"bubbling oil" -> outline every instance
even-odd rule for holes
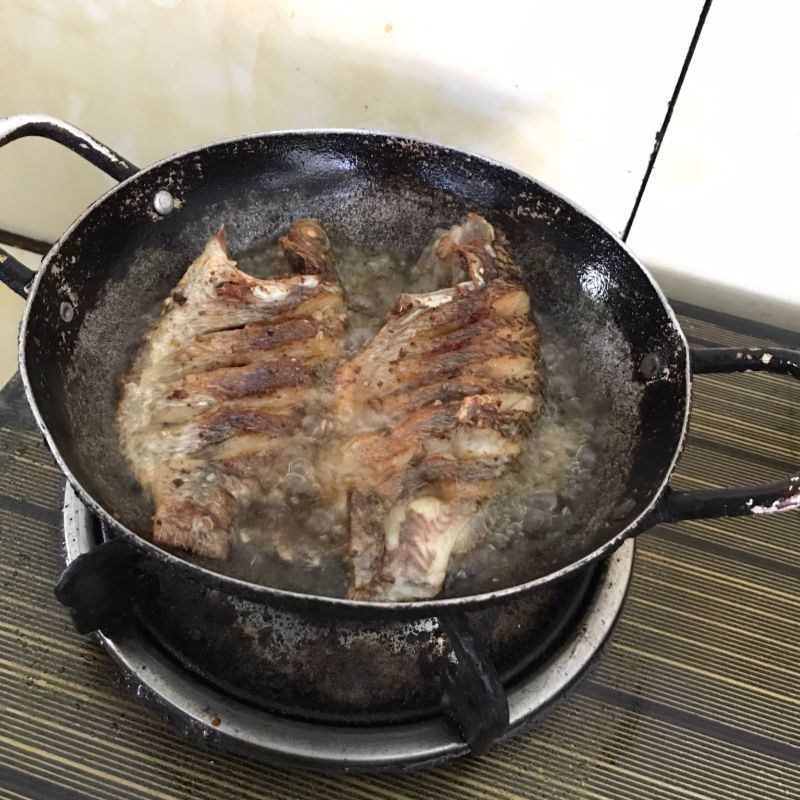
[[[499,481],[497,494],[477,512],[469,531],[457,544],[451,558],[442,596],[459,596],[497,589],[536,577],[546,571],[560,540],[583,535],[598,522],[599,499],[608,477],[599,474],[611,414],[609,399],[593,378],[590,355],[565,323],[538,310],[534,290],[531,300],[542,343],[542,362],[545,373],[545,400],[543,410],[522,443],[522,455]],[[327,596],[345,596],[349,576],[344,508],[330,508],[320,501],[312,463],[321,450],[296,454],[283,474],[277,475],[266,498],[245,515],[236,532],[229,562],[213,562],[191,557],[212,569],[262,585]],[[336,269],[345,293],[349,321],[344,347],[347,356],[359,351],[379,329],[400,293],[435,290],[430,275],[399,254],[334,243]],[[285,273],[285,264],[271,247],[244,254],[237,261],[240,269],[262,279]],[[305,423],[322,448],[335,425],[317,413],[309,413]],[[623,359],[628,348],[621,334],[611,330],[614,345]]]

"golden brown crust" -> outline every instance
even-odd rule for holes
[[[199,426],[199,437],[205,445],[217,444],[233,437],[245,434],[260,434],[270,438],[278,438],[294,435],[298,431],[301,421],[298,416],[275,414],[256,409],[247,409],[243,410],[229,409],[223,405],[222,409],[204,418]]]
[[[288,234],[279,239],[279,245],[295,272],[308,275],[318,275],[325,281],[334,281],[335,277],[333,265],[333,258],[329,239],[324,228],[316,219],[301,219],[293,223]]]
[[[190,374],[185,380],[183,389],[190,393],[200,393],[222,401],[268,394],[280,388],[291,386],[310,386],[312,381],[303,364],[295,360],[281,359],[273,362],[252,364],[239,367],[226,367],[203,373]]]

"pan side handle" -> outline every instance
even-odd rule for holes
[[[486,647],[473,630],[466,616],[461,612],[439,615],[438,623],[450,646],[434,660],[442,689],[445,712],[453,721],[473,754],[483,754],[507,731],[509,723],[509,706],[505,690]]]
[[[687,491],[667,490],[656,512],[657,522],[675,522],[681,520],[771,514],[800,508],[800,465],[797,470],[786,478],[777,482],[746,487]],[[754,372],[768,372],[800,379],[800,351],[765,348],[693,348],[691,354],[692,374],[708,374]]]
[[[85,159],[117,181],[122,181],[137,173],[139,169],[90,135],[69,123],[44,115],[17,115],[0,119],[0,147],[18,139],[28,137],[39,137],[49,139],[58,143]]]
[[[54,590],[57,600],[70,610],[77,633],[83,634],[102,629],[124,618],[141,599],[158,591],[158,582],[155,574],[146,569],[143,554],[123,537],[116,537],[102,542],[93,549],[76,557],[63,571]]]
[[[36,273],[23,264],[4,249],[0,247],[0,281],[21,297],[26,298],[30,291]]]
[[[72,151],[118,181],[122,181],[136,174],[139,169],[93,137],[73,125],[49,116],[41,115],[17,115],[0,119],[0,147],[25,137],[39,137],[49,139],[58,143]],[[35,274],[6,251],[0,248],[0,280],[23,298],[27,296]]]

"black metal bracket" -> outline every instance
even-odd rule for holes
[[[53,243],[20,234],[6,229],[0,228],[0,244],[7,246],[14,247],[43,256],[51,249]]]
[[[143,555],[122,538],[114,538],[100,544],[92,550],[79,556],[69,564],[63,572],[55,588],[55,595],[58,601],[70,609],[76,630],[80,633],[87,633],[105,628],[127,616],[141,599],[158,591],[157,576],[142,569]]]
[[[476,754],[482,754],[509,729],[509,709],[507,695],[492,661],[483,643],[475,636],[467,619],[462,613],[439,616],[439,627],[446,637],[450,648],[436,659],[442,688],[445,712],[455,723],[471,751]]]

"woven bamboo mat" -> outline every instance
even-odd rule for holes
[[[203,750],[183,741],[162,718],[119,689],[115,667],[101,650],[73,632],[67,614],[53,599],[52,586],[58,570],[61,478],[44,451],[16,379],[0,394],[0,735],[0,799],[285,798],[485,798],[493,800],[528,798],[668,798],[705,799],[800,798],[800,513],[746,520],[712,520],[659,528],[640,539],[632,587],[622,619],[602,661],[590,679],[545,721],[540,729],[500,746],[489,754],[425,773],[373,776],[322,775],[284,769]],[[675,476],[678,488],[698,488],[775,479],[800,464],[800,385],[768,375],[706,376],[697,380],[690,439]],[[689,307],[680,307],[684,327],[691,341],[705,345],[799,345],[795,337]]]

